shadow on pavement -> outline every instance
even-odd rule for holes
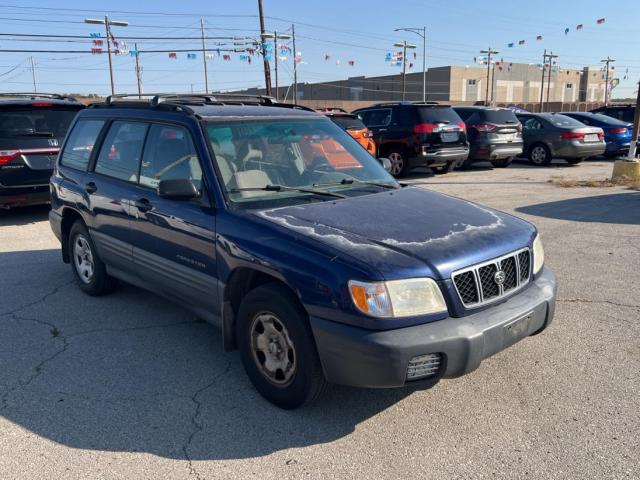
[[[34,434],[72,448],[120,452],[146,452],[163,457],[190,460],[251,458],[289,449],[335,441],[353,432],[356,425],[385,410],[409,395],[413,390],[362,390],[334,386],[317,404],[295,411],[282,411],[261,398],[249,382],[236,352],[224,353],[218,329],[195,318],[190,313],[154,294],[123,284],[113,294],[103,297],[90,297],[82,293],[73,282],[70,266],[61,263],[58,250],[0,253],[3,275],[12,280],[0,284],[12,301],[0,307],[0,416]]]
[[[9,210],[0,210],[0,227],[11,225],[24,225],[47,220],[50,209],[50,205],[37,205],[39,206],[21,207]]]
[[[640,193],[619,193],[570,199],[515,208],[517,212],[537,216],[571,221],[636,225],[640,224]]]

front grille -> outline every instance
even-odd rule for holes
[[[529,282],[530,276],[530,249],[524,249],[496,259],[463,269],[452,274],[452,278],[460,299],[465,307],[476,307],[496,300],[521,288]]]

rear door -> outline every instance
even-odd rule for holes
[[[546,144],[544,136],[545,136],[546,131],[541,120],[531,115],[518,115],[517,117],[522,124],[524,145],[525,153],[529,146],[536,142],[542,142]]]
[[[47,185],[52,174],[53,167],[59,151],[60,146],[73,119],[82,106],[66,105],[58,105],[48,102],[35,102],[24,105],[5,105],[0,108],[0,185],[7,187],[26,187]]]
[[[207,158],[205,152],[198,152],[191,133],[186,125],[168,124],[152,124],[144,148],[139,183],[135,190],[135,197],[131,207],[133,227],[133,258],[138,276],[157,290],[203,310],[203,315],[218,314],[220,310],[219,306],[215,249],[215,209],[210,205],[203,177],[201,159]],[[162,198],[156,193],[159,182],[168,179],[189,179],[201,193],[200,199],[182,200]]]
[[[88,210],[87,223],[100,257],[110,266],[130,274],[134,273],[132,258],[132,223],[130,217],[131,208],[134,201],[143,147],[149,125],[145,122],[122,120],[115,120],[104,130],[100,148],[93,165],[84,177],[85,202]]]

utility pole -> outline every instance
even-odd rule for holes
[[[423,93],[422,98],[423,102],[426,102],[426,26],[423,26],[422,29],[416,28],[398,28],[393,31],[406,31],[414,33],[422,37],[423,41],[423,56],[422,60],[423,86]]]
[[[30,58],[30,59],[32,75],[33,87],[33,92],[36,93],[37,91],[37,87],[35,69],[35,65],[34,60],[32,55]]]
[[[128,26],[128,22],[116,21],[111,21],[107,15],[105,15],[104,20],[98,19],[94,19],[86,18],[83,22],[90,24],[104,24],[105,26],[107,47],[108,53],[109,67],[111,90],[112,95],[115,94],[115,90],[113,74],[112,58],[111,45],[111,26],[121,26],[125,27]]]
[[[142,91],[142,84],[141,80],[142,68],[139,63],[139,53],[137,43],[134,43],[134,48],[136,53],[135,56],[135,68],[137,83],[138,96],[140,100],[141,99]]]
[[[489,104],[489,86],[491,66],[492,56],[501,52],[494,50],[490,47],[486,50],[479,51],[482,54],[487,54],[487,72],[485,101],[485,105],[488,106]]]
[[[540,112],[544,111],[543,110],[544,91],[545,73],[545,69],[547,53],[547,51],[545,48],[543,56],[542,73],[541,85],[540,98]]]
[[[208,94],[209,89],[208,88],[208,76],[207,69],[206,52],[205,37],[204,20],[202,17],[200,20],[201,30],[201,34],[202,52],[204,72],[205,88],[205,94]]]
[[[402,82],[402,101],[405,101],[406,95],[406,65],[407,49],[415,49],[416,47],[415,45],[407,43],[405,39],[402,43],[395,43],[394,46],[403,48],[403,59]]]
[[[627,161],[634,161],[636,156],[637,148],[637,142],[638,136],[640,132],[640,80],[638,83],[638,88],[636,104],[632,134],[632,140],[630,144]]]
[[[261,47],[263,58],[263,62],[265,81],[265,88],[267,97],[272,95],[271,83],[270,68],[269,62],[266,57],[264,38],[265,34],[264,17],[263,13],[262,0],[258,0],[259,14],[260,27]]]
[[[551,51],[550,53],[546,55],[549,61],[547,89],[546,106],[545,111],[550,111],[549,106],[550,95],[551,87],[551,76],[553,63],[553,59],[558,58],[558,55],[554,54]]]
[[[293,53],[293,59],[294,63],[293,67],[294,71],[294,90],[293,94],[294,104],[297,105],[297,99],[298,101],[297,92],[297,56],[295,36],[295,26],[293,23],[291,27],[292,31]]]
[[[610,85],[609,84],[609,77],[610,63],[612,63],[616,61],[617,60],[610,58],[608,55],[607,58],[602,60],[601,61],[601,62],[606,64],[605,86],[605,97],[604,102],[606,107],[608,105],[609,89]]]

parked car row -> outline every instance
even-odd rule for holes
[[[391,172],[396,178],[405,175],[415,166],[430,167],[436,173],[445,173],[457,168],[469,168],[474,162],[489,161],[495,167],[507,167],[517,156],[526,158],[535,165],[548,165],[553,158],[561,158],[572,164],[576,164],[588,158],[604,154],[609,157],[623,155],[628,151],[632,134],[632,124],[598,113],[587,112],[531,113],[520,110],[479,106],[452,107],[434,102],[386,102],[353,111],[373,133],[378,156],[385,157],[391,161]],[[630,107],[618,108],[604,107],[597,112],[619,113],[624,111],[625,118],[634,113]]]

